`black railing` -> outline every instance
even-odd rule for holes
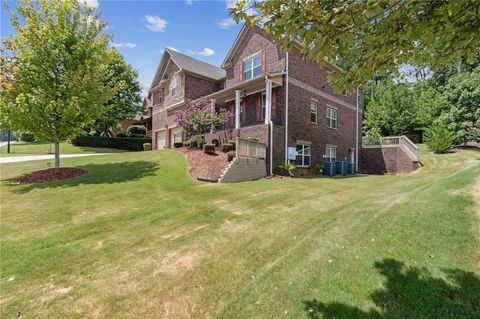
[[[264,124],[265,120],[260,112],[241,112],[240,126],[243,127],[258,125]],[[276,125],[284,125],[283,118],[283,114],[280,110],[272,109],[272,123]],[[219,128],[219,130],[229,130],[235,128],[235,115],[233,118],[226,122],[222,124]]]

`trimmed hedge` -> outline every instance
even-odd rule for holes
[[[183,142],[174,142],[174,146],[175,148],[179,148],[185,145],[184,144]]]
[[[151,151],[152,149],[152,144],[150,143],[144,143],[143,146],[144,151]]]
[[[144,151],[143,143],[151,143],[151,136],[146,136],[143,138],[127,138],[119,137],[111,138],[113,137],[90,136],[77,136],[71,141],[74,146],[85,146],[94,147],[111,148],[127,150],[136,151]]]
[[[21,141],[28,142],[34,142],[35,140],[35,136],[33,134],[27,133],[21,133],[20,138]]]
[[[212,155],[213,154],[215,154],[215,145],[213,144],[205,144],[203,147],[204,153]]]
[[[145,126],[141,125],[133,125],[127,128],[127,134],[131,135],[135,134],[142,135],[146,135],[147,131]]]
[[[225,144],[221,146],[223,147],[221,148],[222,152],[226,153],[232,151],[236,150],[235,145],[231,144]]]

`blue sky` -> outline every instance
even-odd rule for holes
[[[145,91],[151,83],[161,56],[162,48],[171,47],[211,64],[220,66],[241,27],[233,22],[229,17],[227,8],[235,0],[213,0],[209,1],[193,0],[168,0],[133,1],[117,0],[87,0],[89,4],[96,7],[101,13],[102,18],[110,24],[106,32],[113,36],[113,43],[133,67],[139,71],[139,81]],[[2,6],[1,19],[1,36],[7,36],[13,32],[7,13]],[[7,1],[11,7],[13,2]]]

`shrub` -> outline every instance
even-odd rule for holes
[[[435,124],[429,128],[425,130],[425,135],[424,139],[426,144],[430,150],[437,154],[447,153],[453,146],[454,140],[454,136],[448,129],[444,124]]]
[[[234,145],[230,144],[226,144],[222,145],[222,149],[221,147],[222,152],[226,153],[232,151],[236,150],[235,149]]]
[[[152,138],[151,137],[147,135],[137,134],[131,134],[126,137],[135,138],[150,138],[148,137]]]
[[[190,146],[193,148],[197,147],[197,141],[196,140],[192,140],[191,142],[190,140]]]
[[[296,165],[293,163],[284,163],[282,162],[278,167],[283,170],[283,171],[286,175],[294,177],[293,173],[291,171],[295,169],[296,169]]]
[[[126,131],[121,131],[117,133],[116,136],[117,137],[128,137],[128,133],[127,135]]]
[[[151,151],[152,149],[152,144],[150,143],[144,143],[143,146],[144,151]]]
[[[174,142],[174,146],[175,148],[179,148],[185,145],[184,144],[183,142]]]
[[[21,133],[20,138],[21,141],[28,142],[34,142],[35,140],[35,138],[33,134],[27,133]]]
[[[135,134],[142,135],[146,135],[146,133],[147,131],[145,126],[141,125],[133,125],[127,128],[127,133],[130,135]]]
[[[234,151],[229,151],[227,154],[227,158],[229,162],[233,161],[233,160],[236,156],[236,152]]]
[[[211,143],[216,147],[218,147],[220,144],[219,140],[217,139],[212,139]]]
[[[213,144],[205,144],[203,147],[204,152],[207,154],[215,154],[215,145]]]
[[[196,142],[198,143],[197,144],[198,148],[203,148],[204,145],[207,144],[205,140],[200,140]]]
[[[314,174],[319,175],[322,173],[324,166],[324,164],[319,164],[321,163],[317,164],[313,166],[313,170]]]
[[[184,143],[183,141],[183,146],[188,147],[192,146],[191,145],[191,142],[189,141],[185,141]]]
[[[71,140],[74,146],[85,146],[94,147],[111,148],[128,150],[135,151],[143,151],[143,143],[151,143],[151,137],[145,135],[144,138],[129,138],[117,137],[113,138],[109,137],[91,136],[78,136]]]

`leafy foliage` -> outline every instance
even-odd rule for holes
[[[93,127],[99,131],[104,135],[108,135],[112,129],[116,127],[121,120],[128,119],[132,119],[137,113],[142,111],[141,98],[140,94],[141,90],[140,85],[137,79],[138,75],[137,71],[133,69],[131,65],[127,64],[121,54],[115,49],[112,48],[107,51],[107,68],[103,78],[104,86],[117,87],[116,91],[110,99],[103,104],[102,111],[96,118]]]
[[[425,142],[428,147],[432,151],[437,154],[441,154],[446,153],[453,147],[454,137],[453,135],[443,123],[438,123],[425,130]]]
[[[353,89],[378,75],[387,75],[398,72],[400,66],[406,64],[425,66],[435,69],[447,65],[457,65],[461,58],[467,61],[475,60],[480,45],[479,18],[480,2],[476,0],[450,1],[427,0],[423,1],[346,1],[342,0],[320,1],[303,1],[287,0],[253,1],[243,0],[237,2],[230,12],[237,21],[246,20],[250,25],[261,24],[284,49],[290,50],[297,43],[301,45],[301,52],[321,65],[327,64],[325,57],[338,61],[346,72],[335,70],[329,75],[338,91],[346,88]]]
[[[107,48],[108,37],[101,32],[107,24],[92,9],[76,0],[55,1],[19,0],[17,4],[18,13],[10,11],[11,21],[16,33],[4,41],[4,46],[2,60],[10,61],[4,69],[8,73],[3,78],[0,99],[0,110],[2,126],[8,126],[13,129],[32,132],[37,138],[55,143],[55,166],[59,167],[59,142],[74,136],[99,113],[104,102],[110,99],[116,87],[106,87],[102,81],[103,76],[106,72]]]
[[[218,110],[212,106],[213,101],[208,101],[204,98],[196,103],[188,101],[186,106],[182,109],[175,112],[175,117],[174,121],[181,127],[182,127],[189,137],[196,136],[201,136],[209,132],[216,127],[232,118],[233,114],[230,112],[223,109]]]
[[[146,131],[146,127],[142,125],[133,125],[127,128],[127,134],[132,135],[130,134],[146,135],[147,129]]]
[[[95,136],[88,135],[84,136],[78,136],[72,139],[71,143],[75,146],[86,146],[93,147],[110,148],[127,150],[136,151],[144,151],[144,143],[151,143],[152,140],[150,136],[145,136],[142,138],[123,138],[111,137]]]
[[[283,171],[286,175],[294,177],[293,176],[292,170],[295,170],[296,168],[296,167],[295,163],[291,162],[287,163],[282,162],[278,167]]]

